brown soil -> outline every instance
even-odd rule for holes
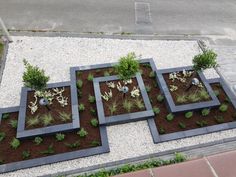
[[[168,87],[172,97],[176,105],[180,105],[184,104],[200,102],[207,101],[211,100],[210,96],[208,99],[201,99],[197,101],[193,101],[187,100],[186,102],[182,103],[177,102],[177,97],[180,96],[185,95],[189,95],[195,93],[196,93],[201,90],[206,90],[206,88],[200,88],[197,86],[193,86],[188,89],[189,86],[193,77],[194,76],[199,79],[199,81],[203,84],[199,76],[194,73],[193,73],[191,77],[187,77],[185,83],[183,83],[176,79],[175,80],[173,83],[172,80],[169,79],[169,73],[165,73],[167,74],[163,74],[164,79]],[[178,87],[179,88],[175,91],[170,91],[170,85],[174,85]],[[181,76],[181,77],[183,76],[182,72],[178,74],[182,75]]]
[[[34,114],[31,114],[31,112],[28,106],[30,102],[34,102],[35,101],[34,94],[35,91],[29,91],[27,97],[27,103],[26,116],[26,120],[25,125],[26,129],[31,129],[44,127],[44,126],[41,121],[41,117],[44,115],[48,115],[49,114],[53,117],[53,121],[49,126],[61,124],[68,123],[72,122],[72,119],[65,121],[64,122],[61,118],[60,120],[60,113],[65,113],[70,115],[70,118],[72,113],[71,108],[71,98],[70,87],[65,87],[64,86],[65,91],[62,94],[63,96],[68,98],[68,105],[67,105],[63,107],[60,104],[56,99],[56,95],[54,98],[52,104],[48,106],[51,109],[49,110],[45,107],[47,106],[41,106],[39,103],[40,98],[39,97],[37,101],[38,109]],[[37,125],[33,126],[29,126],[27,123],[28,120],[37,116],[38,116],[39,116],[40,123]],[[46,89],[49,90],[53,93],[53,89]],[[57,87],[61,90],[63,87]]]
[[[105,116],[122,115],[120,114],[131,113],[140,111],[144,111],[145,110],[145,106],[141,95],[137,98],[133,98],[130,93],[133,89],[134,87],[138,88],[137,78],[133,78],[131,84],[128,84],[126,85],[129,89],[128,93],[125,94],[125,98],[123,92],[117,91],[119,90],[115,87],[116,88],[109,88],[106,83],[107,82],[101,82],[100,85],[101,94],[103,94],[106,92],[108,93],[110,89],[112,92],[112,98],[107,101],[103,99],[102,100],[104,108]],[[131,101],[130,102],[134,105],[129,113],[125,108],[124,110],[123,104],[125,100]],[[112,114],[109,108],[112,104],[116,104],[117,108],[117,110]],[[143,104],[144,108],[140,109],[137,106],[135,100],[139,99]],[[114,80],[116,81],[111,81],[109,82],[114,82],[115,85],[117,85],[119,81],[120,83],[123,87],[123,82],[119,80]]]

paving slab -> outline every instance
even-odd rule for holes
[[[153,169],[153,171],[154,177],[191,177],[215,177],[211,171],[207,163],[204,159],[196,159],[198,160],[188,161],[183,163],[166,166],[161,167]]]
[[[214,169],[218,176],[219,177],[235,177],[236,175],[236,170],[235,166],[236,162],[236,151],[230,151],[232,152],[228,152],[221,154],[219,154],[207,157],[208,160],[211,165]]]
[[[142,170],[140,171],[129,173],[118,175],[115,177],[152,177],[151,173],[150,175],[150,170]]]

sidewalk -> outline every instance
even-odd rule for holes
[[[236,162],[236,151],[230,151],[232,152],[227,152],[220,154],[210,156],[195,160],[187,161],[182,163],[166,166],[150,169],[119,175],[115,177],[236,177],[236,170],[235,166]]]

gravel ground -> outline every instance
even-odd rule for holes
[[[22,74],[24,70],[23,62],[23,58],[27,59],[30,63],[35,64],[43,68],[50,77],[50,82],[69,81],[69,67],[74,66],[100,63],[116,61],[121,56],[123,56],[132,51],[139,55],[141,54],[143,58],[154,58],[157,67],[161,69],[180,66],[191,65],[191,61],[193,56],[201,51],[200,50],[196,41],[172,41],[150,40],[129,40],[70,38],[66,38],[24,37],[13,37],[14,42],[10,44],[5,68],[0,89],[0,107],[18,106],[20,101],[20,93],[22,85]],[[153,144],[147,121],[140,121],[138,122],[112,126],[107,127],[109,143],[111,152],[110,153],[83,158],[27,169],[17,171],[0,175],[1,176],[36,176],[71,170],[78,168],[91,166],[108,162],[115,161],[168,150],[188,146],[209,142],[226,138],[233,137],[236,133],[236,129],[205,135],[157,144]],[[218,76],[213,69],[206,72],[207,78],[213,78]]]

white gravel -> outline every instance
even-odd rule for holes
[[[24,69],[22,61],[24,57],[31,63],[39,66],[45,69],[46,73],[50,76],[50,82],[69,81],[69,67],[73,66],[84,65],[108,62],[117,61],[119,57],[133,51],[137,54],[141,54],[145,58],[154,58],[157,67],[161,69],[180,66],[191,65],[192,57],[200,51],[196,41],[172,41],[150,40],[131,40],[97,39],[75,38],[66,38],[24,37],[13,37],[14,42],[10,44],[9,51],[0,89],[0,107],[18,106],[20,101],[20,93],[22,85],[22,74]],[[44,175],[59,172],[76,169],[82,167],[86,167],[104,163],[114,161],[145,155],[152,153],[160,152],[185,146],[190,146],[222,139],[235,136],[236,132],[235,129],[216,133],[157,144],[154,144],[148,126],[147,121],[140,121],[138,122],[112,126],[107,127],[109,144],[111,152],[110,153],[83,158],[27,169],[17,171],[0,175],[1,176],[15,176],[19,177]],[[206,74],[208,78],[218,77],[214,70],[209,70]]]

